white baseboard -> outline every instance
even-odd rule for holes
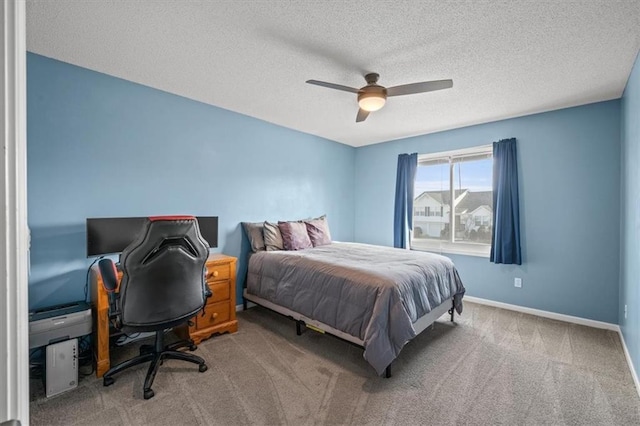
[[[615,324],[594,320],[557,313],[515,305],[469,296],[465,296],[463,301],[468,301],[474,303],[515,311],[551,319],[597,328],[615,331],[619,331],[619,326]]]
[[[630,370],[635,386],[637,392],[640,397],[640,382],[637,374],[635,369],[623,335],[621,330],[618,326],[618,331],[623,348],[626,360]]]

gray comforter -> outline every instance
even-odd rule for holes
[[[364,342],[364,357],[380,375],[397,356],[404,345],[417,334],[412,323],[439,305],[453,297],[456,310],[462,313],[462,300],[465,290],[453,262],[448,258],[435,254],[362,244],[335,242],[329,245],[298,251],[276,251],[256,253],[250,258],[247,279],[247,292],[294,311],[356,337]]]

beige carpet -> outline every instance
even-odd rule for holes
[[[49,399],[44,397],[41,382],[32,381],[31,425],[194,425],[279,424],[300,425],[323,424],[399,424],[403,425],[486,424],[560,424],[579,425],[602,424],[621,425],[640,424],[640,404],[617,333],[570,324],[468,303],[455,325],[443,318],[407,345],[392,366],[393,378],[379,378],[362,357],[362,350],[342,341],[308,330],[301,336],[296,336],[294,322],[262,308],[254,308],[239,314],[239,330],[236,334],[219,336],[202,343],[195,353],[207,359],[209,370],[200,374],[192,364],[169,361],[162,366],[154,384],[155,398],[143,401],[141,389],[147,365],[121,373],[113,386],[106,388],[93,376],[83,379],[77,389]],[[131,347],[113,355],[118,360],[136,349]]]

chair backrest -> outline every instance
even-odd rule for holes
[[[120,261],[123,274],[119,292],[119,307],[122,329],[136,329],[140,331],[154,331],[175,326],[194,316],[204,306],[206,299],[205,265],[209,252],[209,246],[202,237],[195,216],[161,216],[147,218],[139,235],[121,254]]]

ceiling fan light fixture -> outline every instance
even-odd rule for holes
[[[386,97],[381,93],[363,93],[358,95],[358,103],[360,108],[371,113],[380,109],[384,106],[386,101]]]
[[[445,80],[429,81],[393,86],[389,88],[377,84],[379,77],[378,73],[369,73],[364,76],[367,85],[359,89],[351,87],[333,83],[316,80],[307,80],[306,83],[352,93],[356,93],[359,109],[356,118],[357,123],[366,120],[370,112],[378,111],[385,105],[387,96],[398,96],[422,93],[452,88],[454,83],[451,79]]]

